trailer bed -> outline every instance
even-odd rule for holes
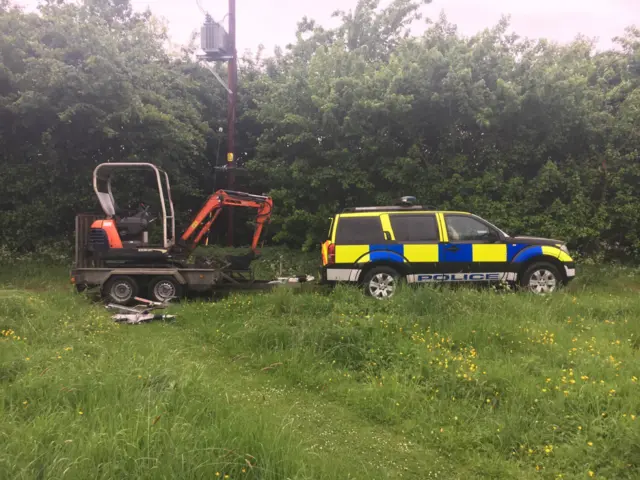
[[[138,292],[145,292],[152,285],[160,279],[173,280],[182,294],[190,293],[223,292],[238,290],[250,291],[261,290],[269,290],[279,286],[285,286],[289,288],[299,288],[315,279],[311,276],[283,277],[273,280],[259,280],[252,277],[251,271],[226,271],[218,269],[192,268],[153,268],[125,267],[123,268],[75,268],[71,270],[71,281],[79,291],[98,289],[103,297],[107,298],[112,302],[119,302],[110,293],[111,284],[119,279],[133,280],[136,284]],[[149,293],[153,300],[163,300],[152,293]]]

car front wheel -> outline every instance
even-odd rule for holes
[[[521,278],[520,284],[524,288],[536,294],[541,295],[549,294],[558,290],[562,284],[563,280],[558,269],[551,263],[542,262],[533,264],[526,270]]]

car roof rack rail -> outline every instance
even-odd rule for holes
[[[425,207],[420,205],[402,206],[396,205],[398,206],[379,206],[357,207],[350,207],[342,209],[342,213],[372,212],[390,212],[413,211],[418,211],[431,210],[431,207]]]
[[[436,211],[437,208],[430,206],[420,205],[416,205],[417,200],[415,196],[403,196],[394,201],[394,205],[380,206],[347,207],[342,210],[342,213],[371,212],[390,212],[413,211]]]

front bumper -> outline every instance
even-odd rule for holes
[[[576,275],[576,267],[575,262],[567,262],[569,263],[564,263],[564,271],[565,277],[567,281],[570,281],[574,279]]]

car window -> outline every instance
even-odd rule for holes
[[[496,240],[498,237],[496,232],[484,223],[470,216],[456,215],[445,215],[445,219],[449,241],[453,242],[478,241],[478,242],[492,240]]]
[[[396,241],[405,242],[439,242],[439,234],[435,215],[431,214],[418,214],[414,215],[404,214],[392,214],[389,215],[392,228],[394,232]]]
[[[379,216],[373,216],[369,217],[341,217],[337,223],[336,240],[336,244],[349,245],[360,245],[365,244],[380,243],[384,242],[384,236],[382,228],[381,221]]]

